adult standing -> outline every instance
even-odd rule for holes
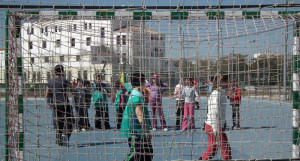
[[[54,108],[57,127],[56,134],[56,143],[61,146],[68,146],[69,139],[71,135],[72,131],[72,121],[73,117],[72,108],[69,102],[68,94],[69,90],[70,82],[63,78],[64,71],[64,67],[61,65],[56,65],[54,69],[55,74],[55,78],[49,81],[46,90],[46,97],[48,97],[48,95],[52,95],[53,107]]]
[[[230,104],[232,107],[232,117],[233,125],[232,129],[240,129],[240,109],[241,97],[241,93],[240,89],[239,89],[237,84],[235,84],[235,86],[234,84],[230,90]]]
[[[163,88],[167,87],[166,85],[160,82],[158,74],[154,74],[152,78],[152,83],[150,83],[146,84],[146,87],[149,88],[150,93],[150,97],[149,98],[151,110],[152,118],[152,130],[155,131],[156,131],[157,127],[156,112],[157,111],[159,116],[161,125],[163,130],[166,131],[168,131],[162,108],[162,94],[165,89]]]
[[[151,161],[153,158],[153,149],[151,141],[150,128],[150,124],[149,113],[146,105],[145,104],[145,99],[142,93],[143,87],[145,83],[145,77],[143,73],[135,72],[132,76],[131,80],[133,89],[130,94],[128,102],[125,109],[121,127],[121,132],[120,130],[121,135],[128,138],[128,144],[130,149],[130,153],[126,159],[126,161]]]
[[[206,153],[205,153],[198,159],[201,160],[208,160],[213,159],[217,152],[219,147],[222,148],[221,153],[223,157],[224,160],[227,160],[232,159],[231,150],[231,148],[228,142],[228,139],[225,132],[226,124],[226,110],[227,100],[226,96],[225,91],[228,87],[228,75],[219,75],[215,78],[214,85],[214,89],[210,96],[208,100],[208,107],[207,120],[204,122],[206,123],[205,128],[206,132],[208,136],[208,145]],[[217,83],[218,80],[220,87],[218,88],[216,87]]]

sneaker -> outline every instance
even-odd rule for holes
[[[188,130],[187,129],[184,129],[180,130],[180,132],[184,132]]]
[[[234,129],[236,130],[240,130],[241,129],[240,126],[235,126]]]
[[[74,129],[73,132],[80,132],[80,130],[78,129]]]
[[[61,134],[62,146],[69,146],[68,141],[68,140],[67,136],[63,134],[62,136]]]
[[[154,128],[153,127],[152,131],[156,131],[158,129]]]
[[[86,129],[84,128],[81,129],[82,132],[86,132]]]
[[[164,131],[168,131],[168,128],[164,128]]]

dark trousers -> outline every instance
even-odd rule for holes
[[[81,129],[85,127],[84,119],[85,115],[84,105],[77,105],[75,106],[76,114],[76,120],[75,125],[77,129]]]
[[[110,127],[109,122],[106,121],[106,116],[107,110],[106,112],[105,108],[99,108],[101,109],[96,109],[95,120],[95,128],[98,129],[109,129]]]
[[[105,123],[105,128],[108,129],[110,128],[109,119],[109,112],[108,105],[105,106],[105,112],[104,110],[105,115],[105,119],[104,117]]]
[[[52,121],[54,130],[55,129],[57,129],[57,127],[56,124],[57,126],[56,119],[56,112],[53,106],[51,106],[52,116]]]
[[[148,141],[145,139],[136,139],[128,138],[128,144],[130,148],[130,153],[127,157],[126,161],[152,161],[153,159],[153,148],[151,142],[152,141]]]
[[[233,126],[237,126],[240,127],[240,112],[239,105],[237,104],[233,104],[232,107],[232,116]]]
[[[119,106],[118,110],[117,111],[117,129],[120,129],[121,127],[123,117],[123,113],[125,108],[125,106]]]
[[[195,109],[199,110],[200,108],[199,102],[195,102],[196,109],[195,107]]]
[[[56,131],[56,143],[60,145],[62,144],[61,135],[66,135],[69,141],[69,137],[71,136],[72,130],[73,116],[72,107],[69,105],[54,105],[54,108],[56,116],[55,115],[56,121],[56,125],[58,129]]]
[[[176,110],[177,108],[176,113],[176,129],[180,129],[183,118],[184,112],[184,100],[176,100]]]
[[[91,128],[89,121],[88,111],[88,107],[91,105],[87,104],[84,109],[84,125],[85,129],[87,129]]]

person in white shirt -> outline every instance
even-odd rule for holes
[[[181,94],[184,86],[183,87],[183,82],[181,77],[179,80],[179,85],[178,83],[175,87],[174,94],[176,98],[176,110],[177,108],[175,115],[176,113],[176,130],[179,130],[181,126],[181,121],[183,120],[184,110],[184,103],[185,98],[180,96],[182,95]]]
[[[216,154],[218,150],[218,146],[222,148],[221,152],[224,160],[232,159],[231,150],[231,148],[228,142],[228,139],[225,132],[224,133],[226,126],[226,110],[227,100],[226,96],[225,91],[228,87],[228,75],[219,75],[215,78],[214,85],[214,89],[211,94],[208,100],[208,107],[207,120],[204,122],[206,123],[205,128],[206,132],[208,136],[208,147],[206,153],[205,153],[198,159],[201,160],[208,160],[213,159],[213,158]],[[217,88],[216,89],[217,81],[219,81],[219,87]]]

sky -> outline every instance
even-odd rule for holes
[[[224,55],[228,55],[232,53],[239,53],[253,56],[253,54],[263,52],[283,53],[284,49],[282,40],[284,40],[284,35],[283,22],[281,21],[275,22],[267,19],[268,22],[262,22],[259,20],[248,20],[245,22],[235,21],[220,21],[220,37],[221,37],[219,54]],[[183,57],[189,58],[199,57],[204,58],[208,56],[215,57],[217,53],[216,28],[216,21],[182,21],[180,26],[177,20],[173,21],[162,21],[156,22],[150,21],[146,22],[146,28],[165,33],[167,38],[171,43],[166,42],[166,49],[167,57],[179,57],[179,55],[183,55]],[[71,6],[73,5],[118,6],[124,5],[127,6],[139,6],[143,4],[146,6],[175,6],[179,4],[182,6],[212,6],[218,4],[218,0],[64,0],[2,0],[0,4],[21,5],[67,5]],[[267,4],[280,4],[285,3],[285,0],[222,0],[221,5],[244,5]],[[5,9],[0,12],[0,48],[4,48],[4,29]],[[290,23],[288,35],[289,35],[288,44],[293,44],[293,27]],[[256,25],[260,26],[258,30],[262,30],[258,36],[255,32]],[[180,49],[179,38],[185,42],[183,44]],[[291,45],[288,45],[289,51],[291,51]],[[298,10],[294,8],[289,8],[289,10]],[[289,2],[297,2],[295,1],[289,0]],[[235,23],[237,27],[233,25]]]

